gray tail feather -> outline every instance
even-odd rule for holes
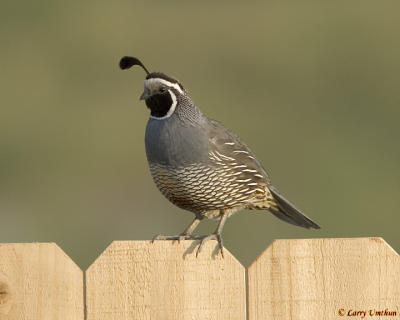
[[[293,225],[300,226],[305,228],[309,228],[320,229],[320,226],[319,226],[304,214],[300,212],[297,208],[282,196],[275,187],[269,185],[268,187],[272,194],[278,206],[279,207],[275,209],[270,207],[270,211],[278,218]]]

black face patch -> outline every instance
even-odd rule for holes
[[[168,92],[157,94],[155,94],[145,100],[145,102],[147,106],[151,111],[151,116],[158,117],[163,117],[167,114],[170,109],[172,105],[173,101],[169,92],[167,91]]]

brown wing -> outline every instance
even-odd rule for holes
[[[256,177],[263,179],[269,184],[270,180],[265,170],[249,148],[246,144],[242,142],[238,136],[226,128],[220,123],[214,120],[210,120],[212,125],[212,129],[209,135],[210,148],[214,151],[223,155],[226,161],[233,161],[232,159],[240,165],[245,165],[248,169],[252,170],[256,170],[258,172],[254,172],[246,171],[250,173],[255,173]]]
[[[240,141],[240,138],[216,121],[211,119],[212,129],[209,133],[209,159],[217,169],[221,178],[225,179],[228,183],[229,187],[233,188],[233,192],[228,190],[229,197],[235,198],[243,203],[247,203],[255,205],[258,203],[263,203],[262,207],[268,207],[268,200],[272,201],[272,197],[268,187],[270,181],[267,173],[246,144]]]

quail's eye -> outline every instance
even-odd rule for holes
[[[166,88],[164,87],[160,87],[159,91],[162,93],[166,92]]]

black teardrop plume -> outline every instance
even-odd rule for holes
[[[127,56],[123,56],[125,57],[122,57],[119,63],[119,67],[124,70],[125,69],[127,69],[135,65],[138,65],[142,67],[148,75],[149,73],[149,72],[145,66],[144,66],[140,60],[134,57]]]

